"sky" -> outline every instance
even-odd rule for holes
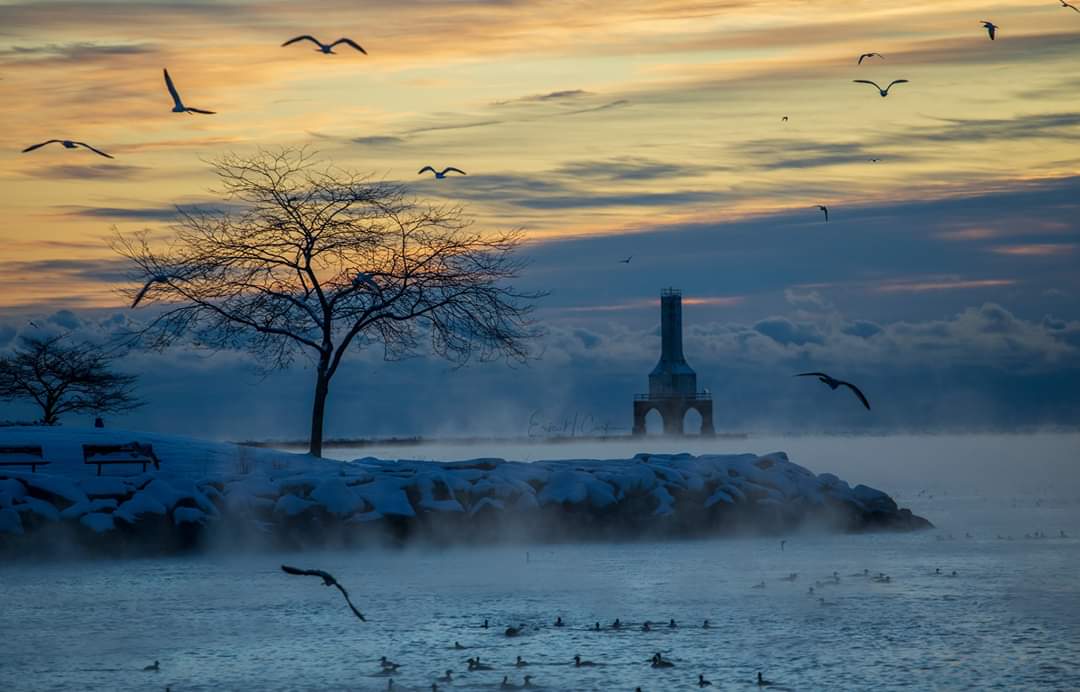
[[[1016,2],[642,1],[268,2],[0,2],[0,321],[0,349],[37,330],[65,330],[99,339],[143,315],[123,309],[127,265],[108,247],[114,232],[168,231],[179,207],[214,204],[211,159],[280,146],[307,146],[335,164],[408,185],[418,197],[462,204],[482,231],[520,229],[527,239],[522,287],[550,291],[535,314],[547,332],[528,366],[486,364],[455,370],[428,358],[385,364],[375,352],[357,353],[332,390],[329,435],[525,432],[535,420],[584,419],[628,429],[631,395],[643,390],[658,353],[658,293],[673,285],[686,295],[687,358],[717,397],[717,429],[890,429],[1080,424],[1080,108],[1080,14],[1049,0]],[[234,438],[305,434],[311,372],[256,373],[244,355],[176,351],[124,359],[142,378],[147,407],[123,419],[133,426]],[[872,417],[827,390],[787,376],[803,366],[859,379],[876,405]],[[309,44],[279,45],[303,32],[328,40],[349,35],[369,51],[321,55]],[[214,117],[174,114],[160,74],[166,66],[188,105],[218,111]],[[112,160],[54,145],[24,154],[22,148],[52,137],[85,141],[115,156]],[[415,172],[427,164],[458,166],[469,175],[436,181]],[[885,97],[852,79],[904,80]],[[31,417],[25,406],[0,403],[0,420]],[[979,24],[984,18],[1001,26],[993,42]]]

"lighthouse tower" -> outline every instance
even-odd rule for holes
[[[664,433],[668,435],[684,435],[683,422],[687,410],[695,409],[702,417],[701,435],[714,435],[712,398],[710,394],[698,391],[696,374],[686,361],[683,353],[682,334],[682,293],[676,289],[665,289],[661,295],[661,327],[662,347],[660,360],[649,375],[649,393],[634,396],[633,417],[633,435],[645,435],[645,418],[651,410],[658,410],[663,420]]]

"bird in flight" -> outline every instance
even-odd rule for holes
[[[875,163],[880,162],[880,159],[878,158],[871,158],[870,161],[871,162]]]
[[[629,264],[631,261],[633,256],[632,255],[623,260],[619,260],[619,263]]]
[[[786,116],[782,116],[781,121],[784,122],[788,122],[789,120],[788,116],[784,115]]]
[[[868,411],[871,407],[867,399],[860,389],[853,384],[848,382],[836,379],[822,372],[809,372],[795,375],[795,377],[801,377],[812,376],[817,377],[823,383],[827,384],[832,390],[836,390],[839,386],[845,386],[852,390],[858,399],[859,399]]]
[[[893,80],[888,86],[883,89],[874,81],[859,79],[861,80],[853,80],[854,83],[862,83],[871,85],[878,89],[881,97],[887,97],[892,86],[896,84],[906,83],[910,80],[903,79]]]
[[[169,275],[155,275],[148,280],[136,295],[131,305],[131,309],[135,309],[149,291],[153,284],[158,283],[167,283],[170,278],[175,278]]]
[[[215,114],[215,112],[211,111],[188,107],[184,106],[177,90],[167,70],[163,68],[164,78],[168,90],[174,101],[174,106],[171,112],[178,113],[182,113]]]
[[[366,50],[354,41],[348,38],[340,38],[332,43],[328,44],[324,44],[320,41],[312,36],[308,35],[302,35],[291,39],[282,44],[282,47],[304,40],[310,41],[317,45],[319,50],[324,54],[335,54],[332,49],[339,44],[344,44],[352,47],[366,55]]]
[[[816,209],[817,208],[824,213],[825,222],[828,223],[829,213],[827,206],[823,205],[816,205]]]
[[[340,590],[353,613],[362,621],[367,621],[359,610],[353,605],[347,592],[335,578],[327,572],[320,570],[306,570],[282,564],[281,569],[286,573],[291,575],[306,576],[317,576],[323,579],[324,586],[333,586]]]
[[[1070,8],[1079,13],[1080,13],[1080,9],[1065,0],[1060,0],[1062,8]]]
[[[984,20],[980,20],[983,27],[987,30],[990,40],[995,40],[997,30],[1001,28],[989,21]]]
[[[89,150],[103,157],[112,159],[114,157],[107,153],[85,143],[71,140],[51,139],[40,143],[32,145],[22,150],[23,154],[37,149],[52,143],[58,143],[68,149],[74,149],[80,146]]]
[[[872,57],[877,57],[883,59],[885,58],[881,53],[873,52],[861,54],[857,63],[861,65],[864,59]]]
[[[432,166],[426,166],[418,171],[418,175],[428,171],[432,172],[437,180],[445,178],[448,172],[455,172],[464,175],[468,175],[463,171],[454,167],[447,167],[440,171],[436,171]]]

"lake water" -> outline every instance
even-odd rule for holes
[[[438,689],[496,690],[505,675],[517,686],[530,673],[536,686],[552,690],[691,690],[702,673],[718,689],[751,689],[758,670],[778,686],[792,690],[941,689],[1080,689],[1080,486],[1077,482],[1077,436],[1053,435],[1032,437],[828,438],[716,441],[717,451],[789,451],[794,462],[900,494],[901,503],[936,523],[937,530],[917,534],[789,535],[783,552],[775,539],[584,545],[531,545],[388,552],[221,555],[161,559],[0,565],[0,690],[387,690],[389,678],[378,673],[382,654],[401,664],[393,689],[427,690],[449,668],[455,681]],[[450,449],[395,449],[380,456],[509,457],[628,456],[624,449],[559,446],[525,453],[487,448],[455,456]],[[328,569],[347,587],[369,622],[358,622],[337,593],[314,578],[286,576],[280,563]],[[652,670],[647,661],[658,650],[675,663],[674,669]],[[475,654],[495,669],[468,673],[464,659]],[[889,574],[891,582],[881,584],[857,575],[864,572]],[[638,451],[665,451],[665,442],[634,444]],[[525,623],[525,634],[509,639],[503,629]],[[575,653],[600,665],[575,669]],[[840,583],[807,588],[835,573]],[[160,660],[160,672],[142,672],[141,667]],[[518,654],[531,664],[525,669],[512,666]],[[645,619],[657,624],[652,632],[640,631]],[[609,626],[616,617],[625,624],[618,632]],[[567,627],[551,626],[560,615]]]

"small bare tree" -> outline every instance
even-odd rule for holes
[[[426,337],[434,353],[457,363],[501,357],[523,361],[528,355],[527,340],[538,333],[527,318],[539,293],[522,293],[506,283],[517,276],[523,264],[514,254],[522,239],[515,232],[487,235],[471,230],[459,207],[424,205],[408,197],[404,186],[381,182],[319,162],[303,150],[287,149],[245,157],[231,155],[211,164],[222,185],[223,209],[195,212],[183,211],[170,244],[156,248],[146,233],[118,237],[115,248],[137,266],[131,278],[140,284],[128,292],[134,304],[160,302],[163,308],[141,335],[148,346],[163,347],[190,333],[200,345],[212,348],[247,348],[268,367],[287,367],[299,352],[310,356],[316,372],[309,453],[321,457],[325,411],[330,384],[349,348],[380,343],[388,360],[414,353]]]
[[[135,376],[116,373],[111,370],[111,359],[102,348],[89,343],[69,343],[66,335],[45,338],[25,337],[10,356],[0,358],[0,400],[32,400],[42,411],[42,423],[49,426],[58,424],[60,416],[67,413],[118,413],[132,410],[142,405],[134,395]]]

